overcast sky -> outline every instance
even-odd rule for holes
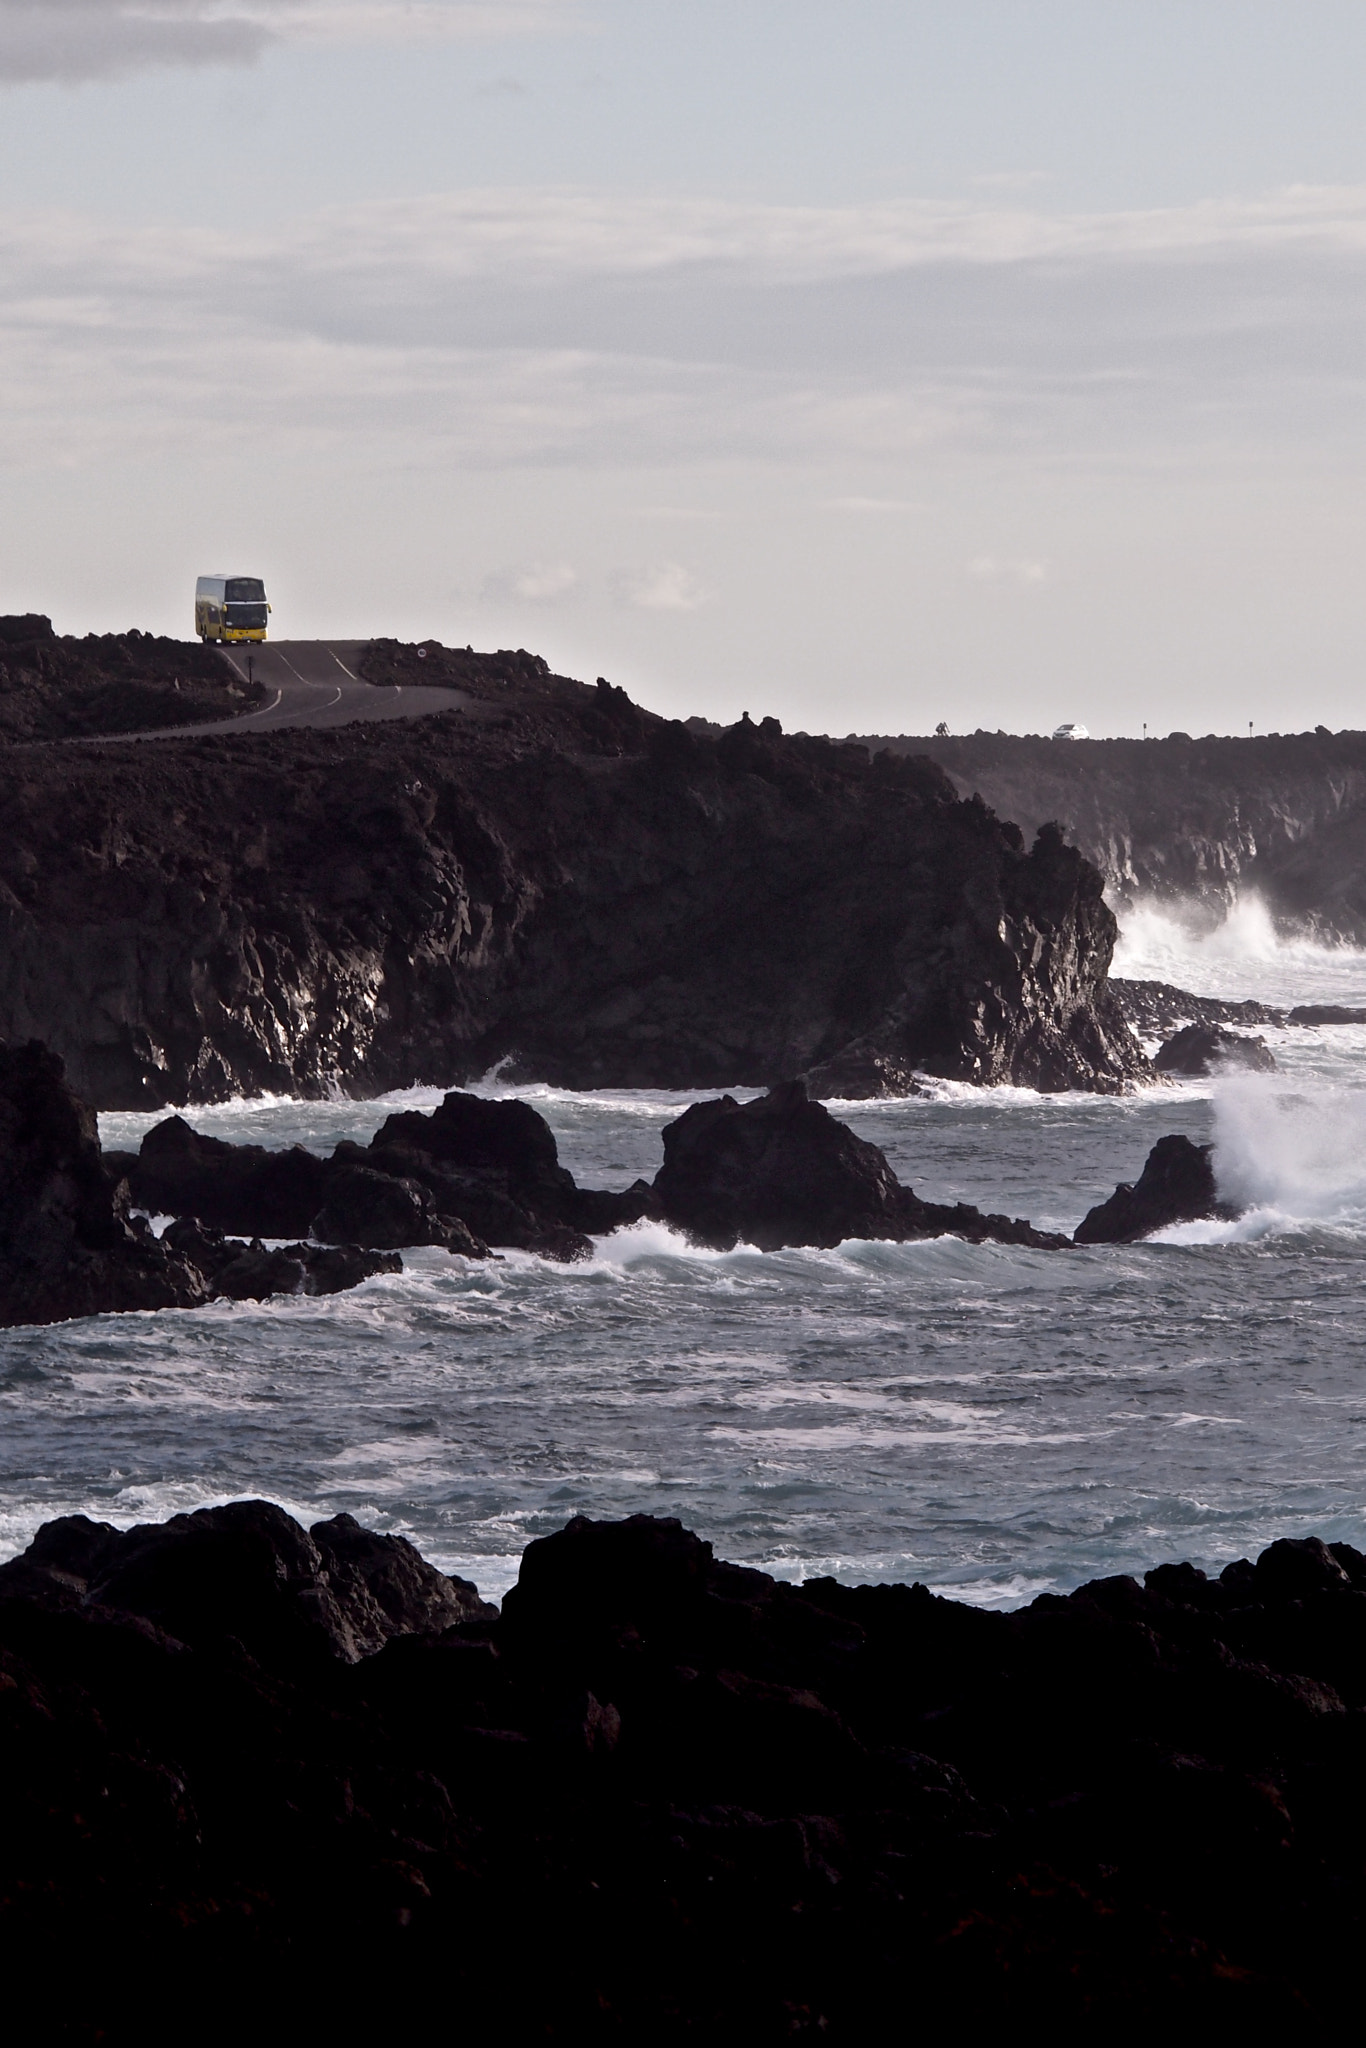
[[[535,649],[572,675],[608,675],[657,710],[735,718],[743,708],[814,730],[1042,729],[1076,718],[1098,733],[1366,727],[1365,124],[1366,6],[1352,0],[460,0],[0,0],[0,611],[44,610],[67,632],[137,625],[186,634],[196,573],[264,573],[279,635],[382,633]]]

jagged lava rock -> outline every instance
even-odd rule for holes
[[[794,1080],[741,1107],[732,1097],[694,1104],[663,1131],[665,1161],[653,1184],[654,1205],[662,1217],[702,1243],[728,1250],[742,1239],[764,1250],[803,1245],[830,1247],[850,1238],[909,1240],[950,1233],[969,1238],[1060,1249],[1068,1239],[1036,1230],[1025,1220],[983,1214],[971,1206],[924,1203],[898,1181],[880,1148],[859,1137],[808,1097],[804,1081]]]
[[[1162,1075],[1199,1078],[1230,1070],[1276,1072],[1276,1060],[1261,1037],[1249,1037],[1228,1031],[1214,1024],[1194,1023],[1180,1031],[1160,1048],[1153,1061],[1155,1070]]]
[[[95,1114],[66,1084],[62,1060],[35,1043],[0,1052],[0,1325],[43,1323],[111,1311],[197,1306],[207,1297],[203,1278],[193,1266],[128,1220],[126,1186],[112,1187],[103,1169]]]
[[[639,1220],[649,1206],[649,1191],[642,1182],[621,1193],[579,1188],[570,1172],[559,1164],[557,1142],[546,1120],[526,1102],[453,1091],[431,1112],[396,1112],[385,1120],[364,1152],[339,1147],[337,1156],[361,1157],[381,1171],[409,1174],[428,1189],[441,1212],[458,1216],[490,1243],[536,1249],[557,1242],[568,1248],[576,1239],[586,1252],[588,1235],[605,1233]]]
[[[969,1607],[909,1585],[790,1584],[730,1563],[674,1520],[575,1521],[529,1546],[501,1617],[410,1549],[340,1516],[306,1531],[270,1503],[243,1502],[122,1534],[79,1516],[48,1525],[0,1575],[0,1711],[5,1729],[0,1919],[10,2009],[42,2011],[45,2037],[137,2043],[199,2039],[427,2039],[435,2010],[473,2040],[777,2042],[807,2033],[852,2047],[904,2037],[911,1985],[916,2026],[947,2038],[1128,2038],[1140,2026],[1256,2039],[1270,2020],[1346,2038],[1360,2008],[1361,1786],[1366,1777],[1366,1558],[1349,1544],[1286,1540],[1211,1577],[1188,1561],[1096,1580],[1007,1614]]]
[[[1197,1146],[1185,1135],[1173,1134],[1160,1139],[1152,1149],[1137,1184],[1119,1183],[1110,1199],[1090,1210],[1075,1232],[1073,1241],[1078,1244],[1131,1243],[1176,1223],[1214,1218],[1233,1219],[1239,1212],[1219,1198],[1213,1166],[1213,1146]]]

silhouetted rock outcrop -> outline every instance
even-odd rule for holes
[[[362,1248],[354,1242],[325,1245],[301,1242],[266,1249],[258,1236],[248,1243],[201,1226],[193,1217],[172,1221],[160,1240],[165,1247],[183,1256],[204,1275],[213,1296],[237,1300],[262,1299],[275,1294],[323,1295],[344,1291],[377,1274],[402,1272],[402,1260],[395,1255]]]
[[[278,1148],[236,1144],[197,1131],[181,1116],[171,1116],[147,1132],[128,1176],[135,1200],[153,1214],[192,1215],[209,1228],[272,1237],[304,1234],[323,1201],[327,1171],[325,1160],[301,1146]]]
[[[1035,1230],[1026,1220],[983,1214],[971,1206],[925,1203],[898,1181],[881,1150],[832,1117],[822,1105],[808,1100],[805,1084],[798,1079],[742,1106],[729,1096],[693,1105],[663,1132],[665,1160],[652,1186],[657,1212],[698,1241],[726,1250],[741,1240],[768,1251],[787,1246],[833,1246],[849,1238],[910,1240],[951,1233],[977,1242],[988,1240],[1050,1248],[1065,1246],[1067,1239]]]
[[[1252,1038],[1228,1031],[1216,1025],[1202,1023],[1187,1026],[1162,1046],[1154,1058],[1154,1069],[1162,1075],[1198,1078],[1232,1070],[1267,1072],[1276,1071],[1276,1060],[1261,1037]]]
[[[1337,1005],[1303,1005],[1290,1009],[1286,1021],[1292,1025],[1319,1026],[1357,1025],[1366,1023],[1366,1009],[1354,1008]]]
[[[66,1085],[62,1062],[40,1044],[0,1051],[0,1325],[48,1322],[109,1311],[198,1306],[207,1296],[203,1275],[127,1218],[127,1188],[111,1188],[103,1169],[95,1115]]]
[[[1257,1024],[1280,1026],[1295,1019],[1297,1014],[1250,999],[1237,1001],[1201,996],[1162,982],[1111,977],[1108,986],[1128,1022],[1140,1035],[1165,1039],[1187,1024],[1251,1026]]]
[[[1151,1072],[1104,985],[1116,929],[1096,871],[1049,825],[1030,843],[978,801],[961,801],[938,768],[743,722],[711,739],[649,714],[613,688],[586,688],[522,656],[489,668],[429,646],[421,674],[482,697],[480,715],[169,739],[147,746],[0,748],[0,1038],[42,1037],[67,1059],[74,1085],[101,1108],[159,1107],[261,1092],[376,1094],[421,1080],[470,1081],[504,1060],[506,1077],[568,1086],[761,1087],[850,1057],[966,1081],[1117,1090]],[[387,650],[382,672],[398,674],[403,650]]]
[[[307,1533],[281,1509],[265,1501],[246,1501],[176,1516],[164,1524],[139,1526],[123,1533],[78,1515],[45,1525],[24,1557],[0,1568],[0,1601],[17,1596],[66,1610],[83,1608],[138,1617],[182,1642],[199,1643],[232,1636],[252,1653],[280,1667],[319,1653],[351,1662],[375,1652],[394,1635],[436,1631],[496,1615],[468,1581],[449,1578],[428,1564],[405,1538],[366,1531],[347,1513],[315,1524]]]
[[[416,1180],[358,1166],[341,1166],[326,1176],[324,1206],[311,1222],[312,1235],[325,1242],[394,1247],[436,1245],[468,1257],[486,1257],[489,1249],[458,1217],[438,1214],[432,1194]]]
[[[366,1255],[352,1246],[327,1252],[301,1243],[277,1250],[224,1240],[220,1234],[184,1224],[158,1239],[143,1218],[132,1216],[125,1168],[139,1163],[129,1155],[102,1156],[95,1114],[67,1085],[61,1060],[39,1044],[0,1051],[0,1326],[52,1322],[107,1312],[197,1307],[215,1296],[254,1300],[273,1293],[331,1293],[380,1271],[401,1270],[401,1262]]]
[[[590,1233],[606,1232],[639,1219],[649,1209],[650,1195],[643,1182],[622,1193],[578,1188],[572,1175],[559,1164],[555,1138],[544,1118],[523,1102],[449,1093],[433,1112],[399,1112],[387,1118],[367,1147],[343,1140],[328,1160],[298,1147],[278,1152],[202,1137],[177,1115],[152,1128],[126,1167],[134,1198],[151,1211],[187,1215],[262,1237],[304,1231],[316,1239],[380,1248],[433,1245],[470,1257],[486,1257],[490,1244],[525,1249],[565,1261],[591,1253]]]
[[[1091,1210],[1073,1235],[1076,1244],[1107,1244],[1135,1242],[1173,1224],[1212,1218],[1233,1218],[1239,1211],[1220,1200],[1215,1179],[1212,1145],[1197,1146],[1185,1135],[1173,1134],[1160,1139],[1150,1152],[1138,1183],[1121,1183],[1107,1201]]]
[[[1359,2008],[1359,1927],[1366,1908],[1358,1790],[1366,1775],[1366,1557],[1348,1544],[1286,1539],[1212,1577],[1188,1562],[1095,1581],[1010,1614],[966,1607],[914,1585],[789,1584],[715,1558],[711,1546],[671,1520],[575,1521],[528,1547],[502,1617],[398,1538],[374,1536],[343,1515],[305,1530],[270,1503],[244,1502],[121,1533],[77,1515],[48,1525],[0,1575],[0,1693],[5,1729],[0,1931],[11,2011],[41,2012],[43,2038],[152,2042],[196,2038],[426,2038],[437,2010],[472,2038],[543,2042],[893,2040],[907,2027],[969,2037],[1128,2038],[1136,2024],[1217,2039],[1352,2030]]]

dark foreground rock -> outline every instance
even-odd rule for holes
[[[1276,1072],[1276,1060],[1261,1037],[1253,1038],[1231,1032],[1215,1025],[1192,1024],[1179,1032],[1160,1048],[1153,1061],[1156,1072],[1169,1077],[1202,1078],[1229,1071]]]
[[[971,1206],[926,1203],[899,1182],[880,1149],[854,1133],[807,1096],[805,1083],[798,1079],[742,1106],[731,1097],[695,1104],[663,1131],[665,1159],[651,1189],[657,1213],[698,1241],[725,1250],[742,1240],[766,1251],[788,1246],[833,1246],[847,1239],[913,1240],[950,1233],[977,1242],[988,1240],[1053,1249],[1066,1246],[1067,1238],[1035,1230],[1026,1220],[984,1214]]]
[[[1116,1090],[1151,1073],[1104,983],[1117,928],[1096,871],[1049,825],[1029,841],[926,761],[898,760],[744,720],[713,739],[646,712],[617,689],[552,676],[532,657],[492,664],[429,644],[425,653],[388,647],[378,673],[451,682],[478,710],[330,729],[207,734],[138,745],[0,747],[0,1039],[42,1038],[66,1058],[75,1086],[100,1108],[167,1107],[262,1092],[374,1094],[425,1081],[470,1082],[503,1060],[508,1080],[691,1089],[763,1086],[822,1067],[845,1052],[960,1080]]]
[[[401,1263],[348,1246],[326,1251],[318,1245],[295,1244],[279,1251],[227,1240],[188,1223],[157,1238],[144,1218],[131,1214],[125,1155],[102,1155],[95,1114],[66,1084],[62,1061],[40,1044],[0,1051],[0,1326],[46,1323],[109,1312],[196,1307],[215,1297],[259,1299],[274,1293],[326,1293],[349,1287],[377,1272],[401,1270]]]
[[[372,1537],[345,1516],[305,1531],[269,1504],[247,1503],[120,1535],[77,1516],[46,1527],[23,1558],[0,1569],[0,1945],[10,2012],[42,2012],[40,2039],[116,2043],[238,2039],[844,2042],[993,2034],[1092,2039],[1159,2027],[1219,2039],[1355,2026],[1366,1893],[1360,1844],[1366,1789],[1366,1558],[1347,1544],[1285,1540],[1211,1578],[1187,1563],[1099,1581],[1009,1615],[975,1610],[909,1586],[790,1585],[724,1562],[674,1521],[576,1522],[529,1548],[501,1618],[397,1539]]]
[[[1090,1210],[1073,1235],[1076,1244],[1133,1243],[1173,1224],[1215,1218],[1232,1219],[1240,1212],[1219,1198],[1213,1165],[1213,1146],[1196,1146],[1188,1137],[1173,1134],[1159,1140],[1152,1149],[1137,1184],[1121,1183],[1106,1202]]]

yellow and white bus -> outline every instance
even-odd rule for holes
[[[198,577],[195,598],[195,629],[202,641],[265,641],[267,637],[267,618],[271,608],[267,601],[264,581],[253,577],[212,575]]]

